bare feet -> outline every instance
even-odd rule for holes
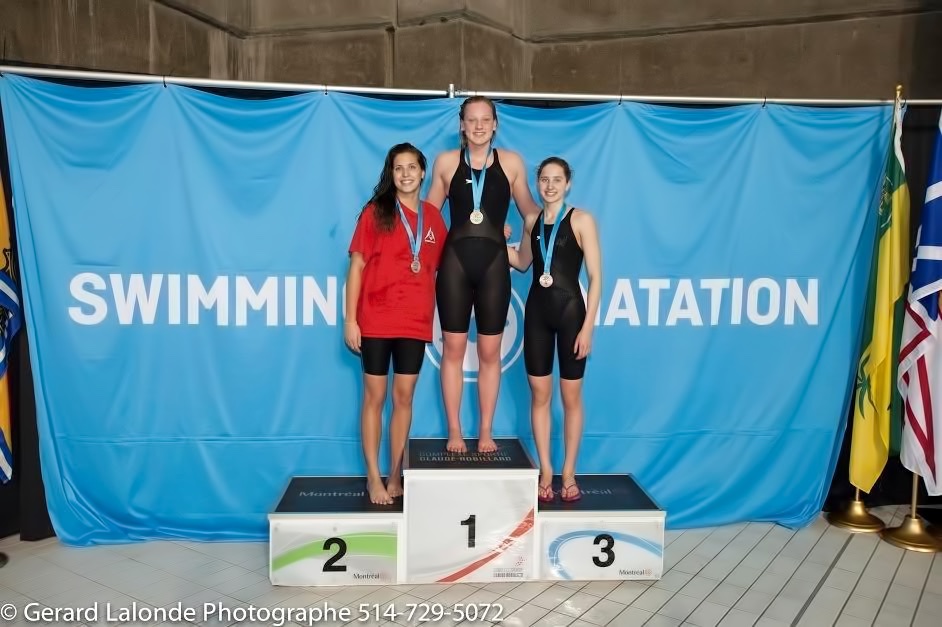
[[[498,449],[496,442],[491,438],[493,437],[481,435],[478,440],[478,453],[495,453]]]
[[[378,479],[367,479],[367,488],[369,493],[370,499],[373,504],[388,505],[394,502],[384,487],[381,479],[377,478]]]
[[[386,490],[389,496],[394,499],[399,497],[403,495],[403,491],[401,481],[399,478],[393,479],[392,478],[387,481]]]
[[[463,437],[460,433],[456,434],[450,433],[446,447],[446,451],[453,453],[466,453],[468,450]]]

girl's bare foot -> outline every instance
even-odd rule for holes
[[[394,502],[383,485],[381,478],[369,478],[367,481],[367,488],[369,493],[370,499],[373,504],[388,505]]]
[[[460,433],[450,433],[446,447],[446,451],[453,453],[460,453],[462,454],[467,452],[467,447],[463,437]]]
[[[478,440],[478,453],[493,453],[497,451],[498,447],[496,443],[491,436],[481,436]]]

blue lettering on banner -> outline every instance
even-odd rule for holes
[[[10,162],[25,322],[28,329],[48,508],[60,539],[79,545],[149,538],[264,539],[268,512],[291,475],[363,475],[358,412],[363,381],[359,358],[342,343],[344,288],[351,234],[392,144],[410,140],[429,158],[458,145],[455,122],[461,99],[387,100],[337,93],[309,93],[245,100],[176,85],[72,86],[9,74],[0,77],[0,96]],[[834,468],[850,399],[876,224],[876,202],[889,137],[891,106],[827,108],[750,105],[696,109],[626,103],[543,109],[498,104],[501,126],[495,148],[520,152],[535,197],[535,165],[552,153],[567,159],[575,171],[568,202],[595,215],[602,247],[602,292],[584,384],[585,426],[578,467],[579,473],[632,473],[663,509],[672,528],[758,520],[805,526],[818,514]],[[511,270],[512,299],[501,350],[502,381],[493,428],[498,436],[519,436],[530,450],[529,390],[522,357],[525,305],[532,277]],[[435,327],[415,393],[414,437],[443,437],[446,432],[439,377],[442,335]],[[477,359],[473,326],[465,361],[462,417],[468,437],[477,436]],[[562,412],[558,394],[553,405],[554,464],[562,463]],[[518,238],[523,222],[513,206],[508,221]]]

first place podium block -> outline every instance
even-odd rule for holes
[[[666,515],[647,494],[631,475],[576,475],[583,497],[576,502],[564,502],[559,498],[560,480],[555,477],[554,486],[558,494],[553,502],[539,504],[539,524],[540,580],[652,580],[661,578],[663,568],[664,534]]]
[[[363,585],[396,584],[401,580],[401,553],[399,546],[402,522],[402,500],[388,506],[375,505],[370,502],[365,477],[294,477],[288,485],[276,510],[269,515],[270,539],[270,580],[273,585],[296,586]]]
[[[447,453],[445,439],[410,439],[404,472],[404,505],[406,520],[406,580],[411,583],[490,582],[518,582],[532,579],[536,574],[534,528],[535,524],[538,472],[518,439],[497,439],[498,452],[478,455],[476,440],[466,440],[469,452],[465,454]]]

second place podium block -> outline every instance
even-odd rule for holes
[[[269,514],[270,542],[269,568],[270,580],[273,585],[299,586],[395,584],[402,580],[400,542],[402,527],[402,500],[391,506],[374,505],[370,502],[364,477],[320,477],[298,476],[291,480],[274,512]]]
[[[537,577],[538,567],[534,562],[538,472],[518,439],[497,439],[498,450],[494,453],[476,454],[476,440],[466,440],[469,454],[448,454],[445,439],[411,439],[409,443],[404,472],[405,576],[410,583],[490,582],[526,581]]]

